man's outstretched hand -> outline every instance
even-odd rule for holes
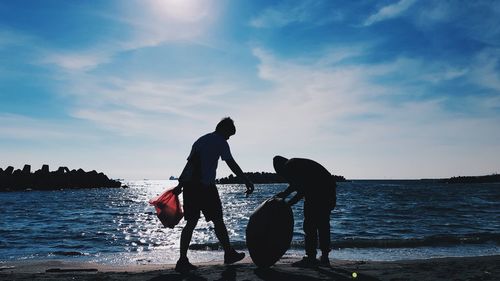
[[[284,192],[281,192],[277,194],[273,197],[278,198],[285,199],[287,196],[288,195]]]
[[[250,182],[246,183],[246,185],[247,191],[246,189],[245,193],[247,197],[251,194],[253,193],[254,189],[254,184],[251,182]]]

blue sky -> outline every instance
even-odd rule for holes
[[[226,1],[194,0],[100,1],[0,1],[0,167],[50,164],[52,169],[62,166],[102,171],[115,178],[160,179],[180,174],[194,139],[211,131],[222,117],[231,116],[236,122],[237,134],[229,140],[234,157],[245,171],[272,171],[272,156],[311,158],[323,164],[333,173],[352,178],[423,178],[489,174],[500,171],[500,1],[432,1],[402,0],[380,1]],[[230,170],[221,162],[218,176],[227,176]]]

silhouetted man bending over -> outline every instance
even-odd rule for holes
[[[330,251],[330,214],[336,204],[336,183],[332,175],[323,166],[312,160],[299,158],[293,158],[289,160],[280,156],[275,156],[273,160],[273,164],[277,173],[285,178],[289,183],[289,187],[285,190],[276,196],[284,198],[296,190],[296,194],[287,203],[292,206],[304,197],[304,218],[303,227],[305,235],[305,244],[306,256],[301,260],[293,264],[293,266],[300,267],[309,267],[319,265],[330,266],[328,255]],[[322,255],[319,262],[316,258],[318,242],[318,238]]]
[[[203,213],[207,221],[212,221],[214,225],[216,235],[224,250],[224,264],[232,264],[244,258],[245,253],[238,253],[231,247],[227,230],[223,220],[222,206],[217,188],[215,184],[217,166],[219,158],[226,162],[232,171],[238,176],[244,179],[246,184],[246,194],[248,195],[252,193],[254,189],[253,183],[246,177],[239,166],[232,157],[229,146],[227,141],[236,131],[233,120],[228,117],[226,117],[217,124],[215,132],[210,133],[201,137],[194,143],[186,165],[179,179],[179,185],[175,188],[174,192],[178,194],[184,190],[184,217],[187,222],[181,233],[180,246],[180,257],[176,265],[175,270],[179,272],[186,272],[197,268],[190,263],[187,257],[187,252],[192,236],[194,230],[200,217],[200,211]]]

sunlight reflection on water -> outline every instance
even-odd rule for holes
[[[17,192],[3,193],[0,199],[0,212],[3,216],[0,222],[0,261],[19,259],[46,258],[77,258],[119,262],[170,262],[178,257],[179,240],[184,221],[172,229],[164,228],[156,217],[154,208],[148,204],[149,200],[165,190],[176,185],[176,181],[161,181],[143,180],[127,182],[129,189],[86,189],[78,190]],[[397,257],[428,255],[443,253],[450,255],[472,255],[484,253],[498,253],[500,204],[499,186],[475,186],[467,187],[429,186],[420,184],[384,185],[363,181],[339,184],[337,209],[333,212],[331,221],[334,250],[331,255],[335,257],[354,257],[358,252],[358,258],[387,259]],[[249,216],[261,202],[284,189],[286,185],[257,185],[255,193],[248,197],[244,195],[245,188],[241,185],[222,185],[219,190],[223,205],[224,217],[233,245],[239,249],[245,250],[245,231]],[[220,260],[221,254],[212,223],[207,223],[202,216],[193,235],[191,257],[198,261]],[[293,207],[295,219],[294,240],[288,255],[299,255],[303,254],[302,203]],[[488,245],[489,252],[485,250],[484,245]],[[460,245],[466,242],[471,245]]]

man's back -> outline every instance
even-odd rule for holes
[[[285,163],[287,178],[292,185],[296,185],[303,190],[306,198],[330,198],[330,193],[335,192],[335,183],[330,172],[320,164],[310,159],[296,158],[292,158]]]
[[[320,182],[329,181],[331,177],[330,172],[320,164],[314,161],[309,159],[299,158],[293,158],[288,160],[285,165],[288,176],[292,180],[299,182]]]
[[[191,152],[187,160],[191,160],[196,155],[199,159],[201,167],[201,179],[202,183],[207,184],[215,184],[216,172],[219,158],[225,161],[232,158],[229,146],[226,140],[220,135],[214,132],[212,132],[201,137],[193,144]]]

